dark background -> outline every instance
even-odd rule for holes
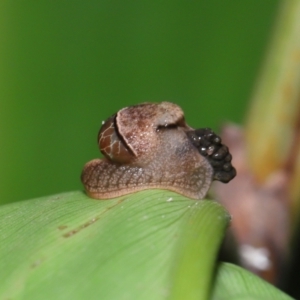
[[[1,1],[0,12],[0,203],[14,201],[82,188],[79,178],[84,163],[99,156],[96,139],[102,121],[122,107],[146,101],[158,101],[168,100],[179,104],[184,110],[188,123],[194,127],[211,127],[216,131],[223,122],[229,121],[242,124],[247,111],[251,94],[270,36],[279,3],[273,0],[215,1],[158,1],[106,1],[34,1]]]

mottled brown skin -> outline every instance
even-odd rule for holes
[[[194,141],[189,137],[188,133],[195,131],[185,123],[183,112],[179,106],[168,102],[163,102],[159,104],[147,103],[125,108],[121,110],[106,121],[100,130],[98,138],[99,147],[105,158],[92,160],[85,165],[81,175],[81,179],[89,196],[98,199],[107,199],[146,189],[157,188],[171,190],[195,199],[201,199],[206,195],[214,176],[214,170],[209,160],[199,153]]]

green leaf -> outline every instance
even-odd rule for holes
[[[288,300],[293,299],[272,285],[263,280],[250,272],[242,268],[232,264],[228,263],[221,263],[218,268],[217,277],[216,276],[212,300],[246,300],[251,299],[260,300]]]
[[[222,206],[215,202],[206,200],[196,201],[168,191],[150,190],[106,201],[90,199],[79,191],[0,206],[0,299],[106,299],[207,299],[210,291],[216,255],[229,221],[229,215]]]

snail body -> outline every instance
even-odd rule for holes
[[[195,199],[202,199],[206,194],[213,180],[228,181],[235,176],[235,170],[231,165],[231,157],[226,146],[222,145],[220,139],[210,129],[195,130],[186,124],[183,112],[179,106],[169,102],[163,102],[158,104],[148,103],[127,107],[121,110],[106,121],[101,128],[98,137],[98,145],[105,158],[92,160],[85,165],[81,175],[81,179],[89,196],[98,199],[108,199],[146,189],[157,188],[171,190]]]

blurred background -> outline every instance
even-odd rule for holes
[[[67,191],[82,189],[79,177],[83,166],[87,161],[100,156],[96,141],[101,122],[122,107],[146,101],[172,101],[183,107],[188,123],[194,127],[210,127],[217,131],[223,122],[229,121],[241,124],[244,119],[255,80],[268,43],[279,1],[270,0],[218,1],[105,1],[4,1],[0,5],[0,204]]]
[[[215,190],[217,197],[231,213],[234,221],[230,229],[235,237],[241,265],[299,298],[300,242],[299,226],[300,214],[300,97],[300,21],[300,5],[297,0],[191,1],[106,1],[12,1],[2,0],[0,4],[0,204],[74,190],[83,190],[80,178],[82,167],[87,161],[101,156],[97,146],[97,135],[103,121],[123,107],[147,101],[157,102],[168,100],[183,107],[188,124],[193,127],[211,127],[216,133],[227,122],[242,125],[245,130],[232,126],[223,127],[221,136],[233,154],[238,175],[234,181]],[[269,262],[269,267],[255,266],[258,250],[261,257]],[[274,27],[277,33],[272,40],[272,34]]]

